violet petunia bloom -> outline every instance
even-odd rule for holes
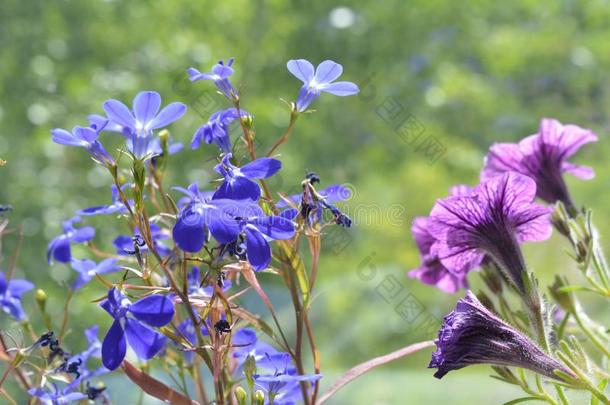
[[[76,271],[78,275],[73,284],[71,289],[76,290],[81,288],[91,281],[95,276],[97,274],[103,275],[120,270],[120,266],[118,266],[118,260],[114,258],[109,258],[97,263],[92,260],[86,259],[78,260],[80,259],[73,259],[71,263],[72,269]]]
[[[232,148],[229,132],[229,127],[238,117],[237,109],[233,108],[218,111],[211,115],[209,120],[195,132],[191,142],[191,149],[198,149],[202,141],[208,144],[214,143],[218,146],[222,153],[230,153]],[[241,109],[241,117],[248,117],[249,113]]]
[[[529,338],[510,325],[504,322],[483,306],[471,291],[467,291],[465,298],[459,300],[454,310],[444,318],[444,322],[438,334],[438,338],[435,342],[437,349],[432,355],[431,361],[428,367],[438,369],[434,376],[440,379],[450,371],[476,364],[489,364],[501,366],[512,366],[528,369],[550,378],[560,379],[554,374],[554,370],[560,370],[570,375],[570,371],[558,361],[550,357]]]
[[[164,347],[166,340],[165,336],[149,327],[161,327],[166,325],[172,320],[174,313],[173,303],[168,297],[159,294],[146,296],[132,304],[115,286],[109,292],[107,298],[99,305],[115,319],[105,337],[101,349],[103,365],[110,370],[116,369],[122,362],[126,354],[127,342],[140,359],[147,360],[152,358]]]
[[[90,241],[95,235],[95,230],[93,227],[87,226],[80,228],[75,228],[74,223],[82,221],[79,216],[76,216],[63,222],[63,234],[56,237],[49,243],[47,251],[47,260],[51,265],[53,259],[60,263],[68,263],[72,260],[71,251],[71,243],[84,243]]]
[[[533,202],[536,192],[536,184],[531,178],[512,172],[494,177],[478,185],[470,196],[455,196],[438,200],[431,212],[428,223],[428,231],[437,241],[433,248],[444,266],[455,274],[462,274],[478,266],[486,254],[495,261],[506,275],[522,293],[525,289],[523,278],[525,266],[519,243],[527,241],[540,241],[548,239],[552,232],[550,217],[551,209]]]
[[[222,60],[213,66],[211,72],[203,73],[194,68],[189,68],[187,71],[190,81],[208,80],[213,81],[218,89],[227,99],[232,100],[238,96],[237,92],[229,81],[229,77],[234,73],[232,66],[235,58],[229,58],[226,63]]]
[[[118,190],[115,185],[111,185],[111,203],[107,205],[103,205],[95,206],[80,210],[75,213],[78,215],[87,216],[102,215],[119,214],[123,214],[127,213],[127,208],[120,199]],[[123,190],[128,187],[131,187],[131,184],[125,184],[120,188]],[[133,205],[133,201],[131,200],[127,202],[131,205]]]
[[[224,244],[233,242],[241,231],[240,225],[236,218],[249,217],[253,215],[259,215],[262,211],[254,201],[247,200],[211,199],[205,198],[205,194],[199,191],[195,183],[187,189],[178,189],[186,194],[189,200],[184,205],[180,211],[172,233],[176,243],[183,251],[195,253],[199,251],[208,240],[210,233],[219,243]]]
[[[260,186],[251,179],[263,179],[271,176],[281,169],[282,164],[279,160],[265,157],[254,160],[241,167],[237,167],[230,163],[233,154],[229,153],[222,157],[221,162],[215,166],[215,171],[223,176],[224,180],[214,194],[213,199],[223,199],[240,200],[249,199],[257,202],[261,194]]]
[[[12,279],[7,282],[5,274],[0,272],[0,308],[6,313],[10,315],[16,320],[20,321],[26,318],[26,315],[21,304],[21,298],[23,294],[33,289],[34,285],[29,281],[22,279]]]
[[[357,94],[359,90],[358,86],[354,83],[345,81],[339,82],[333,82],[343,73],[343,66],[331,60],[326,60],[320,63],[314,71],[314,66],[308,61],[304,59],[289,60],[287,64],[288,71],[304,83],[301,89],[296,102],[296,107],[299,112],[305,111],[314,100],[323,92],[329,93],[339,96],[348,96]]]
[[[112,99],[106,101],[103,105],[103,107],[110,121],[112,121],[113,125],[117,124],[122,127],[122,133],[128,138],[128,149],[139,159],[152,156],[159,153],[158,140],[154,143],[153,134],[153,130],[163,128],[181,118],[186,111],[186,107],[183,103],[177,102],[170,103],[160,111],[161,101],[161,97],[157,92],[151,91],[144,91],[137,94],[133,101],[133,111],[120,101]]]
[[[575,125],[562,125],[558,120],[543,118],[540,124],[539,132],[522,140],[518,144],[508,143],[493,144],[485,160],[485,166],[481,175],[483,180],[508,171],[514,171],[529,176],[535,180],[537,187],[537,196],[551,204],[561,200],[573,212],[575,210],[562,174],[566,172],[586,181],[594,177],[594,173],[591,168],[570,163],[566,160],[573,155],[585,144],[598,141],[597,135],[588,129],[584,129]]]
[[[98,140],[100,133],[107,124],[107,120],[98,124],[101,126],[93,125],[90,127],[75,126],[71,132],[58,128],[51,130],[52,137],[52,141],[61,145],[81,147],[83,148],[98,162],[105,165],[113,165],[115,164],[113,159]]]

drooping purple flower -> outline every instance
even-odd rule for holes
[[[21,304],[21,298],[23,294],[34,288],[34,285],[29,281],[22,279],[12,279],[7,282],[5,274],[0,271],[0,308],[6,313],[10,315],[17,320],[20,321],[26,318],[26,315]]]
[[[113,124],[117,124],[122,128],[122,132],[128,139],[128,149],[139,159],[152,156],[159,153],[159,147],[158,140],[153,143],[153,130],[163,128],[182,117],[186,111],[186,107],[183,103],[177,102],[171,103],[159,111],[161,104],[161,97],[157,92],[151,91],[144,91],[137,94],[133,101],[133,111],[120,101],[111,99],[104,103],[103,107],[109,119]]]
[[[196,131],[192,139],[191,144],[191,149],[198,149],[203,139],[206,144],[210,144],[213,142],[217,145],[222,153],[230,153],[232,148],[229,131],[229,127],[238,117],[237,109],[233,108],[218,111],[211,115],[210,119]],[[240,109],[241,117],[245,117],[249,116],[249,113]]]
[[[229,58],[226,63],[221,60],[212,67],[212,71],[207,73],[202,73],[198,70],[194,68],[189,68],[186,72],[188,73],[190,81],[195,82],[201,80],[212,80],[220,92],[227,98],[231,100],[238,96],[237,92],[229,80],[229,78],[233,73],[233,68],[232,68],[235,58]]]
[[[172,320],[174,313],[173,303],[168,297],[159,294],[146,296],[133,304],[114,286],[109,292],[107,298],[99,305],[115,319],[105,337],[102,346],[102,361],[104,366],[110,370],[116,369],[124,359],[128,343],[140,359],[147,360],[155,356],[165,345],[166,339],[163,335],[150,328],[166,326]]]
[[[282,165],[279,160],[271,158],[259,158],[241,167],[237,167],[230,163],[233,154],[229,153],[222,157],[221,162],[215,166],[215,171],[223,176],[224,180],[214,194],[214,199],[228,199],[237,200],[250,199],[257,202],[261,194],[260,186],[251,179],[263,179],[271,176],[281,169]]]
[[[53,259],[60,263],[68,263],[72,260],[71,251],[71,243],[84,243],[90,241],[95,235],[95,230],[93,227],[87,226],[80,228],[75,228],[73,224],[81,221],[80,216],[76,216],[63,222],[63,234],[56,237],[49,243],[47,251],[47,261],[51,264]]]
[[[120,266],[118,266],[118,260],[114,258],[109,258],[97,263],[92,260],[86,259],[78,260],[80,259],[73,259],[71,263],[72,269],[76,271],[78,275],[73,284],[71,289],[76,290],[81,288],[91,281],[95,276],[97,274],[103,275],[120,270]]]
[[[494,177],[478,185],[470,196],[454,196],[438,200],[432,210],[428,223],[428,231],[437,240],[433,248],[444,266],[455,274],[464,273],[478,266],[486,254],[493,259],[520,291],[524,291],[523,275],[526,270],[519,243],[527,241],[541,241],[550,237],[552,230],[550,219],[551,209],[533,202],[536,191],[536,185],[532,179],[517,173],[510,172],[503,175]]]
[[[127,213],[127,208],[120,199],[118,190],[115,185],[111,185],[111,194],[112,198],[111,203],[107,205],[103,205],[95,206],[83,209],[76,212],[77,215],[90,216],[99,215],[122,214]],[[131,184],[124,184],[121,188],[123,190],[126,188],[131,187]],[[129,205],[133,205],[133,201],[128,201]]]
[[[314,71],[314,66],[308,61],[304,59],[289,60],[287,64],[288,71],[304,83],[301,89],[296,102],[296,107],[299,112],[305,111],[314,100],[323,92],[329,93],[339,96],[346,96],[358,94],[359,90],[357,85],[351,82],[344,81],[340,82],[333,82],[343,73],[343,66],[331,60],[326,60],[320,63]]]
[[[42,388],[31,388],[28,392],[31,396],[36,397],[42,405],[60,405],[67,404],[87,399],[87,395],[80,392],[74,392],[67,387],[61,390],[53,383],[53,391]]]
[[[584,129],[575,125],[562,125],[558,120],[543,118],[540,124],[539,132],[522,140],[518,144],[510,143],[501,143],[492,145],[485,161],[485,166],[481,175],[483,180],[508,171],[514,171],[530,177],[535,180],[537,187],[537,196],[551,204],[561,200],[568,208],[573,209],[573,204],[562,174],[566,172],[586,181],[594,177],[594,172],[590,167],[580,166],[566,161],[585,144],[598,141],[597,135],[588,129]]]
[[[528,369],[545,376],[558,379],[553,370],[560,370],[568,374],[572,374],[568,369],[556,360],[548,356],[529,338],[510,325],[501,320],[482,305],[471,291],[467,291],[465,298],[459,300],[454,310],[444,318],[444,322],[438,334],[438,338],[435,342],[438,349],[433,353],[429,368],[438,368],[434,376],[440,379],[450,371],[476,364],[489,364],[503,366],[513,366]]]
[[[51,130],[52,137],[52,141],[59,144],[70,146],[82,147],[98,162],[105,165],[114,165],[114,160],[98,140],[100,133],[107,124],[107,121],[100,123],[100,126],[93,125],[90,127],[75,126],[71,132],[58,128]]]

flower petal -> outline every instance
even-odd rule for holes
[[[260,179],[268,178],[274,174],[281,169],[282,165],[281,161],[271,158],[259,158],[241,167],[240,170],[242,174],[249,178]]]
[[[251,219],[249,222],[265,235],[273,239],[280,240],[288,239],[294,236],[295,228],[295,224],[290,220],[280,216],[267,216],[265,217],[259,217]]]
[[[135,117],[137,122],[144,127],[150,128],[149,124],[156,116],[161,104],[161,98],[158,92],[150,91],[142,91],[136,95],[133,101],[133,108]]]
[[[306,84],[310,83],[314,76],[314,66],[308,61],[304,59],[299,59],[297,60],[289,60],[287,63],[287,67],[290,73]]]
[[[335,95],[340,96],[348,96],[358,94],[360,90],[358,86],[354,83],[346,81],[338,82],[328,84],[321,88],[321,91]]]
[[[343,66],[331,60],[325,60],[318,65],[316,69],[315,76],[315,81],[319,84],[326,84],[331,82],[338,78],[343,72]]]
[[[207,239],[207,230],[204,226],[204,220],[202,212],[193,208],[191,205],[182,211],[174,227],[172,232],[174,240],[179,248],[187,252],[195,253],[201,250]]]
[[[159,327],[164,326],[172,320],[174,313],[174,307],[172,302],[166,295],[155,294],[143,298],[131,305],[129,310],[137,319],[146,323],[152,326]]]
[[[244,229],[246,235],[247,259],[257,272],[258,271],[265,269],[271,261],[271,248],[261,232],[252,225],[247,225]]]
[[[132,319],[127,318],[125,322],[125,333],[128,343],[140,359],[145,360],[151,359],[153,357],[162,349],[166,342],[166,338],[158,332],[153,330],[137,321]]]
[[[160,113],[149,123],[149,127],[152,129],[162,128],[181,118],[185,114],[186,110],[186,105],[182,103],[178,102],[173,102],[168,105],[162,109]]]
[[[563,161],[562,166],[562,171],[569,173],[574,176],[580,179],[585,180],[589,180],[595,177],[595,172],[591,167],[578,165],[568,162]]]
[[[135,119],[130,110],[121,102],[117,100],[111,99],[103,103],[103,108],[107,115],[110,120],[124,127],[135,128]]]
[[[119,367],[123,360],[126,354],[126,344],[124,332],[120,324],[119,320],[115,320],[106,335],[102,344],[102,362],[105,367],[110,370],[113,370]]]

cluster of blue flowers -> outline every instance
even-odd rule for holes
[[[266,403],[294,404],[302,397],[305,384],[315,383],[322,375],[297,372],[294,354],[279,351],[257,339],[254,330],[246,328],[233,330],[236,324],[228,308],[217,309],[218,300],[226,302],[235,275],[227,275],[227,265],[238,263],[258,272],[268,269],[273,262],[272,243],[292,239],[300,227],[323,229],[326,212],[330,213],[330,223],[351,227],[351,220],[333,203],[349,198],[349,190],[337,184],[316,192],[315,186],[320,180],[314,173],[308,174],[302,184],[304,192],[275,202],[263,182],[283,168],[281,161],[272,156],[254,157],[244,164],[238,157],[228,129],[234,122],[245,128],[252,124],[253,116],[240,107],[238,92],[231,82],[234,60],[217,62],[208,74],[192,68],[187,71],[191,81],[212,80],[219,91],[234,106],[216,111],[194,134],[190,148],[197,149],[203,144],[216,144],[220,153],[214,170],[220,177],[216,189],[203,191],[196,182],[186,187],[173,187],[177,202],[168,194],[161,194],[163,207],[153,217],[147,217],[145,205],[159,206],[155,189],[160,187],[161,170],[156,162],[182,150],[182,143],[172,143],[166,128],[183,116],[188,108],[181,102],[172,102],[162,108],[161,96],[155,91],[142,91],[135,96],[131,108],[115,98],[102,104],[105,115],[93,114],[88,117],[89,126],[75,126],[72,131],[52,129],[52,140],[57,144],[84,148],[95,162],[108,169],[114,181],[109,203],[78,210],[73,217],[63,222],[62,233],[50,241],[47,251],[48,264],[68,264],[76,274],[70,288],[76,292],[98,277],[110,288],[100,306],[113,320],[102,342],[97,339],[97,325],[84,332],[90,345],[83,353],[72,355],[62,349],[52,332],[45,333],[29,350],[48,348],[53,371],[74,377],[63,387],[45,383],[28,391],[46,405],[104,397],[106,388],[95,388],[89,384],[90,379],[117,369],[124,362],[129,346],[140,360],[146,361],[158,355],[168,355],[167,344],[171,339],[186,365],[192,364],[196,353],[200,352],[198,337],[207,337],[212,345],[225,340],[235,361],[232,367],[236,380],[247,378],[267,393]],[[328,59],[315,68],[307,60],[290,60],[286,67],[304,84],[290,110],[292,118],[305,111],[322,92],[343,96],[356,94],[359,88],[351,82],[334,82],[342,73],[342,66]],[[96,229],[81,222],[91,216],[113,216],[127,221],[133,233],[119,235],[112,241],[115,251],[106,253],[95,246]],[[0,272],[0,304],[3,310],[19,321],[27,318],[21,304],[21,295],[35,287],[26,280],[8,279]],[[106,133],[119,133],[125,140],[125,148],[118,152],[131,158],[133,182],[122,182],[120,159],[105,148],[102,142]],[[91,372],[87,363],[90,358],[100,358],[103,366]],[[101,261],[78,257],[77,251],[89,251]],[[144,281],[143,285],[127,286],[134,274]],[[123,271],[123,277],[111,284],[108,275]],[[188,261],[201,261],[204,267],[195,267]],[[152,258],[158,258],[158,264],[152,265]],[[246,133],[242,140],[250,142]],[[255,365],[246,367],[247,360]]]

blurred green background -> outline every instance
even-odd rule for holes
[[[280,149],[285,168],[271,183],[275,191],[295,190],[306,170],[316,170],[324,184],[350,183],[355,196],[343,206],[357,223],[352,230],[330,234],[323,254],[313,318],[322,355],[323,386],[355,364],[424,338],[428,340],[460,295],[451,296],[407,278],[406,271],[418,265],[418,255],[409,231],[412,217],[427,214],[434,201],[455,183],[476,184],[485,152],[492,142],[517,140],[536,131],[541,116],[594,129],[601,138],[597,145],[584,147],[575,160],[594,166],[598,177],[588,182],[568,180],[576,201],[594,208],[601,231],[609,232],[608,132],[610,7],[607,1],[514,2],[401,0],[372,1],[197,1],[1,0],[0,13],[0,157],[9,161],[0,171],[0,202],[15,207],[10,220],[23,226],[25,238],[17,275],[29,278],[50,294],[49,311],[60,316],[65,295],[62,284],[72,276],[68,268],[46,265],[45,244],[60,231],[60,223],[78,209],[109,201],[109,175],[94,165],[83,151],[51,143],[49,129],[85,124],[88,113],[101,113],[102,102],[113,97],[129,103],[138,90],[158,90],[166,102],[181,100],[191,107],[185,117],[170,128],[174,139],[188,144],[194,131],[216,109],[227,105],[205,81],[189,85],[184,69],[192,66],[206,72],[219,58],[236,57],[234,82],[241,90],[244,108],[255,115],[257,144],[265,150],[283,132],[289,116],[283,100],[294,100],[301,84],[285,70],[286,60],[305,57],[315,64],[330,58],[344,65],[343,79],[358,83],[363,90],[358,97],[340,98],[325,94],[313,104],[317,112],[302,116],[290,141]],[[499,403],[518,397],[518,391],[488,377],[489,367],[473,367],[436,380],[426,368],[430,351],[374,371],[339,392],[332,404]],[[566,245],[556,236],[550,242],[526,246],[527,260],[545,284],[559,271],[577,282],[578,274],[562,252]],[[174,159],[168,184],[206,183],[211,180],[215,147],[192,151],[187,148]],[[111,321],[88,301],[103,294],[101,285],[92,283],[72,302],[72,350],[80,350],[81,330],[96,321],[104,332]],[[97,244],[105,247],[124,226],[105,217],[90,220],[98,229]],[[292,325],[288,297],[270,276],[262,277],[288,325]],[[110,393],[117,403],[125,403],[127,380],[109,377]],[[609,323],[608,311],[591,299],[599,321]],[[418,313],[398,313],[404,301],[420,308]],[[118,135],[104,138],[110,150],[119,145]],[[247,305],[266,313],[254,297],[246,297]],[[3,269],[15,239],[6,239]],[[32,293],[26,295],[26,307],[35,314]],[[481,284],[474,273],[470,281],[475,288]],[[2,313],[2,328],[12,328]]]

